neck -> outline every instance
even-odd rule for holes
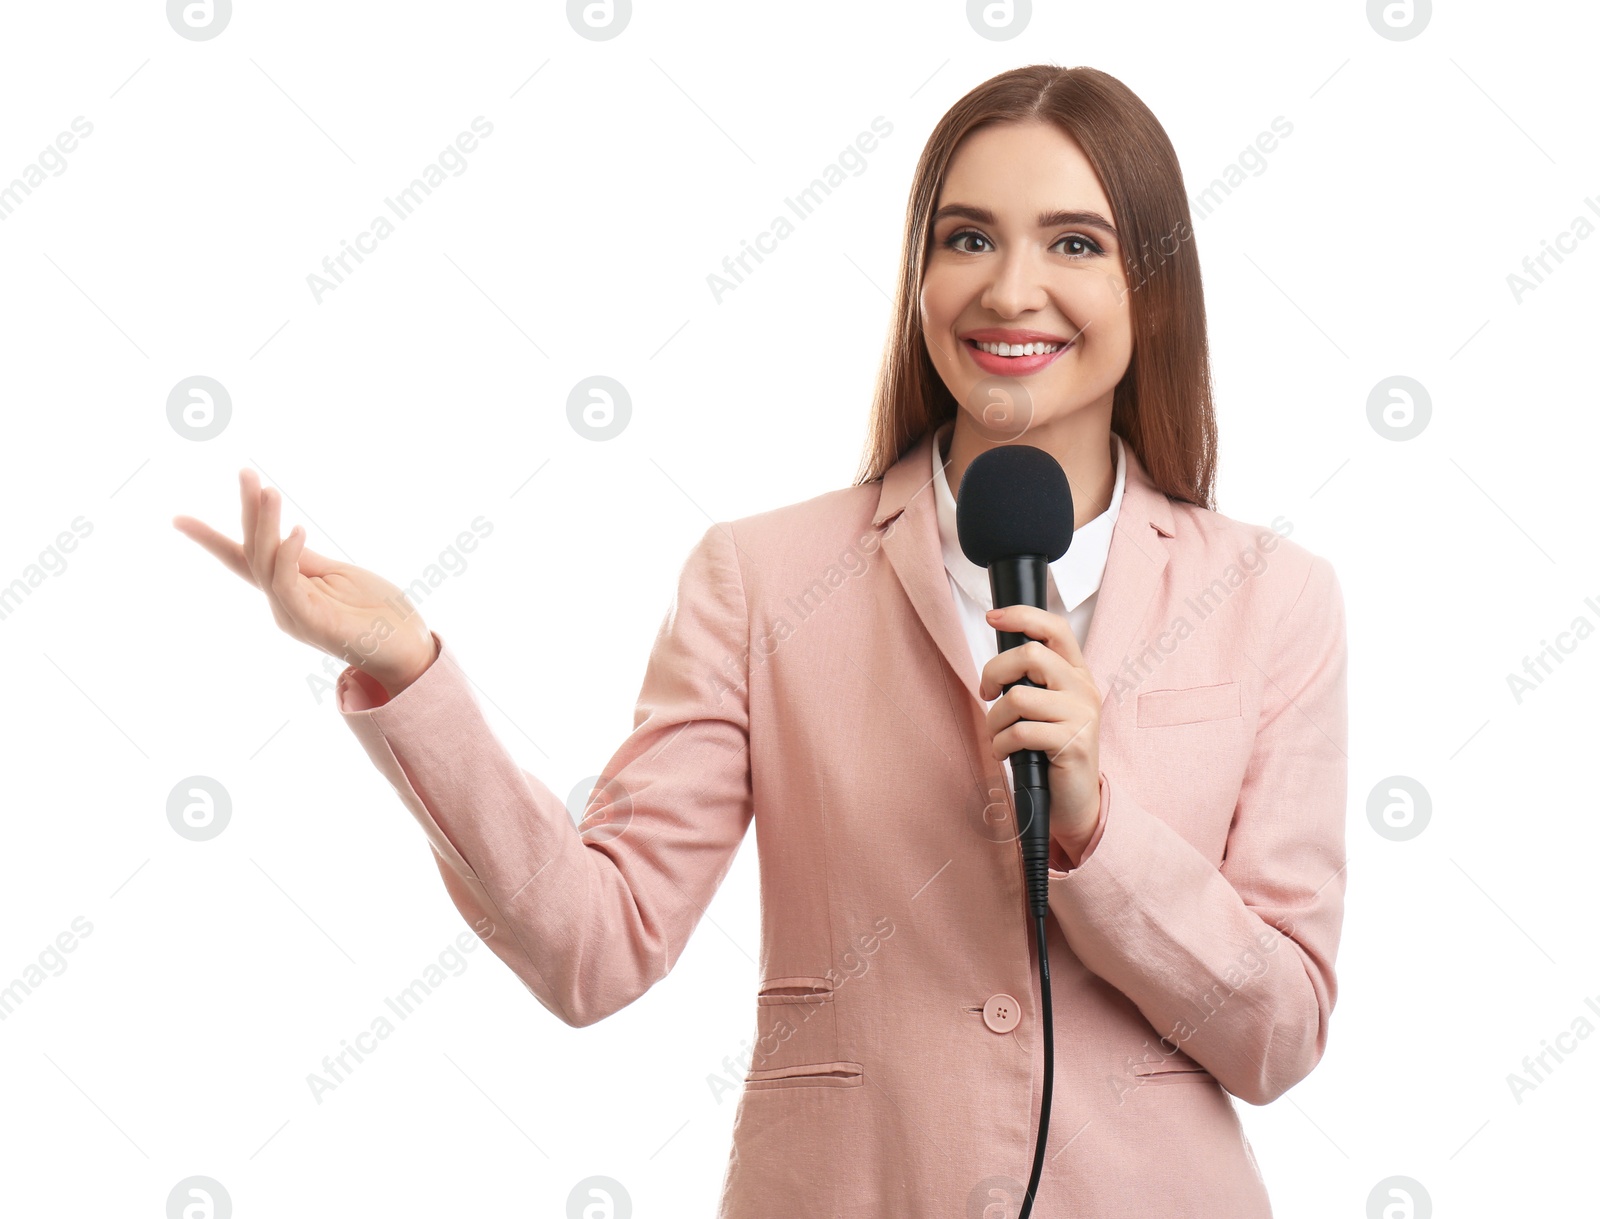
[[[1093,413],[1078,411],[1063,419],[1028,430],[1019,440],[1007,443],[1026,443],[1050,453],[1063,468],[1071,488],[1074,507],[1074,529],[1082,526],[1108,510],[1115,485],[1115,450],[1110,431],[1110,409]],[[946,478],[953,495],[958,495],[961,478],[968,464],[980,454],[999,444],[978,433],[966,411],[958,411],[943,454]]]

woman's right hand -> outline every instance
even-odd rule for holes
[[[242,546],[195,518],[175,516],[174,526],[215,555],[235,573],[264,592],[278,626],[288,634],[361,669],[380,683],[391,698],[417,679],[438,655],[431,632],[399,588],[370,571],[323,556],[305,548],[305,531],[298,524],[285,539],[280,539],[280,494],[274,489],[261,487],[255,472],[245,469],[240,472],[243,542]]]

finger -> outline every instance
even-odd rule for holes
[[[985,711],[985,721],[988,734],[992,737],[1020,719],[1042,722],[1064,722],[1072,715],[1072,702],[1060,691],[1018,684],[1002,695]]]
[[[296,555],[298,567],[301,574],[310,578],[325,577],[348,569],[350,565],[310,549],[305,545],[307,538],[304,529],[298,526],[301,534],[299,548]]]
[[[1053,722],[1022,718],[994,736],[991,745],[992,756],[1003,759],[1023,749],[1035,749],[1045,753],[1050,762],[1055,763],[1083,733],[1088,725],[1087,721],[1073,729],[1067,721]]]
[[[1020,604],[994,609],[985,616],[988,623],[996,629],[1019,632],[1044,643],[1052,650],[1076,667],[1086,667],[1079,644],[1066,618],[1034,606]]]
[[[991,754],[998,759],[1004,759],[1017,752],[1030,749],[1039,750],[1048,754],[1059,753],[1061,728],[1057,725],[1025,719],[1018,721],[996,735],[991,742]]]
[[[260,493],[259,481],[253,471],[246,468],[240,471],[242,546],[252,582],[257,582],[254,552],[255,546],[256,520],[259,507]]]
[[[252,567],[264,589],[269,586],[277,549],[280,539],[278,501],[275,490],[269,487],[263,487],[260,492],[256,514],[254,533],[254,545],[251,558]]]
[[[1000,652],[986,663],[980,677],[980,696],[987,701],[1001,694],[1005,686],[1026,676],[1036,684],[1052,689],[1063,689],[1071,677],[1072,665],[1042,642],[1030,639],[1019,646]]]
[[[305,531],[297,524],[278,548],[272,581],[272,591],[279,604],[298,622],[304,623],[309,616],[310,596],[301,579],[298,560],[304,549]]]
[[[257,575],[259,585],[266,594],[281,625],[287,621],[282,604],[277,600],[272,583],[277,555],[281,543],[279,511],[280,497],[274,488],[263,488],[256,524],[256,544],[252,567]]]
[[[240,545],[203,522],[191,517],[182,515],[172,518],[175,527],[209,551],[243,579],[252,584],[254,580],[243,550]]]

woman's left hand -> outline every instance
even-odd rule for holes
[[[1001,652],[985,664],[980,679],[980,697],[995,700],[985,713],[994,757],[1001,759],[1024,749],[1042,750],[1049,758],[1050,832],[1075,866],[1098,825],[1100,803],[1098,749],[1100,710],[1103,699],[1066,618],[1032,606],[1013,605],[988,612],[987,621],[993,628],[1029,635],[1028,642]],[[1017,685],[1002,694],[1002,686],[1026,676],[1038,686]]]

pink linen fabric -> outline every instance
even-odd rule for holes
[[[589,1025],[632,1002],[671,971],[753,821],[761,882],[760,983],[752,1000],[754,1053],[738,1107],[719,1217],[979,1215],[1027,1181],[1042,1079],[1038,969],[1003,762],[990,757],[976,675],[941,561],[926,434],[881,480],[707,528],[688,556],[650,654],[629,733],[604,769],[589,813],[576,828],[561,798],[515,760],[492,732],[447,640],[429,670],[393,699],[353,667],[338,680],[340,714],[428,837],[449,897],[542,1006],[571,1026]],[[1050,871],[1050,949],[1056,1049],[1054,1101],[1038,1219],[1267,1218],[1271,1206],[1232,1098],[1263,1106],[1308,1075],[1327,1046],[1345,889],[1346,652],[1343,598],[1331,564],[1277,533],[1167,498],[1153,487],[1130,446],[1124,496],[1084,657],[1102,692],[1099,830],[1078,867]]]

